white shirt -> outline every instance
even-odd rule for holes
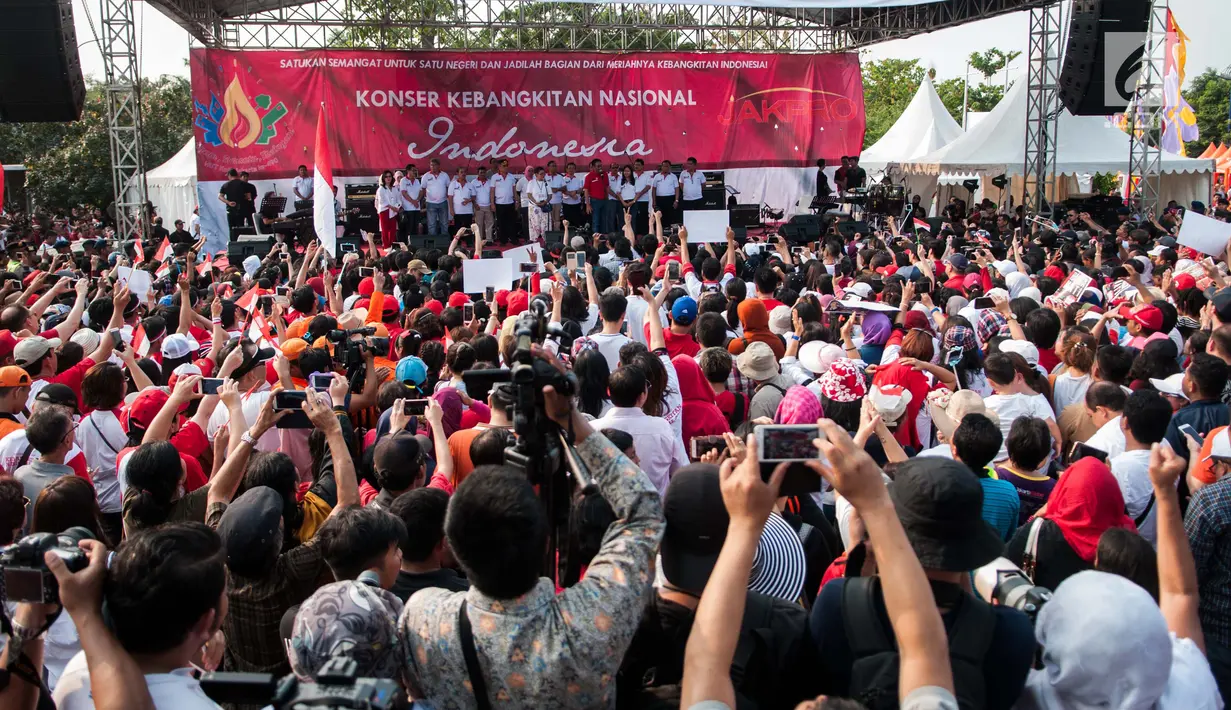
[[[450,179],[448,175],[443,172],[434,174],[430,171],[422,176],[421,181],[426,194],[426,201],[430,204],[438,204],[446,201],[448,194],[447,190]]]
[[[702,198],[702,188],[707,179],[703,172],[698,170],[692,173],[690,173],[686,170],[681,173],[679,180],[682,187],[682,199],[687,200],[697,200]]]
[[[564,196],[561,192],[563,204],[576,205],[581,203],[583,197],[582,192],[584,188],[585,179],[583,175],[576,174],[571,178],[565,177],[564,189],[568,191],[577,193],[577,197]]]
[[[474,197],[474,192],[469,182],[464,182],[460,183],[455,179],[450,182],[448,186],[448,195],[452,198],[454,214],[473,214],[473,203],[464,203],[464,201]]]
[[[75,441],[85,453],[87,468],[96,492],[101,512],[106,513],[119,513],[122,509],[123,487],[118,477],[116,456],[127,446],[128,437],[121,425],[119,419],[111,410],[96,410],[82,419],[76,431]]]
[[[538,208],[538,202],[549,202],[552,194],[551,189],[546,179],[540,180],[536,178],[528,181],[523,189],[523,202],[527,207],[534,208]],[[531,198],[536,201],[531,203]]]
[[[245,430],[257,421],[259,413],[265,402],[271,395],[269,384],[263,384],[259,390],[242,398],[241,407],[246,422],[240,423]],[[230,414],[226,406],[219,406],[207,422],[206,435],[212,442],[220,428],[229,422],[231,426],[236,426],[237,422],[231,421]],[[266,431],[257,442],[256,450],[262,451],[275,452],[280,450],[280,441],[279,430],[275,427]]]
[[[194,213],[191,217],[189,221],[189,232],[194,235],[199,235],[200,219],[198,214]]]
[[[999,418],[1000,428],[1004,438],[999,452],[994,460],[1001,461],[1008,457],[1007,446],[1008,435],[1014,420],[1025,416],[1054,421],[1054,414],[1045,396],[1038,395],[1014,394],[1012,395],[993,395],[985,399],[985,404],[987,408],[995,411]]]
[[[375,204],[378,214],[385,214],[390,217],[395,216],[394,208],[400,209],[403,201],[400,192],[395,188],[382,186],[377,189]]]
[[[661,197],[674,197],[680,181],[674,173],[668,173],[665,175],[660,172],[654,174],[652,181],[654,188],[654,195]]]
[[[563,197],[561,190],[565,187],[566,179],[562,174],[545,175],[545,181],[552,191],[550,199],[550,204],[561,204]]]
[[[403,195],[403,209],[411,211],[420,211],[422,204],[421,202],[422,184],[419,179],[411,179],[404,176],[399,183],[399,188]],[[413,204],[409,201],[413,199],[420,204],[417,205]]]
[[[477,179],[470,183],[472,192],[475,198],[475,205],[481,208],[490,208],[492,201],[492,185],[490,179],[485,178]]]
[[[11,476],[22,465],[21,460],[29,447],[30,452],[25,464],[33,463],[41,460],[41,455],[39,451],[30,446],[24,427],[11,432],[0,439],[0,467]],[[65,463],[69,465],[77,456],[83,456],[83,452],[75,441],[65,458]]]
[[[694,270],[688,270],[684,276],[684,285],[690,297],[699,302],[703,291],[708,285],[712,291],[713,282],[705,282],[697,277]],[[727,272],[724,268],[717,283],[719,291],[725,293],[725,289],[728,282],[734,278],[734,274]]]
[[[609,367],[609,371],[614,372],[619,366],[619,350],[625,344],[633,340],[627,336],[620,333],[610,334],[597,333],[585,336],[597,344],[599,350],[607,361]],[[5,467],[7,471],[13,472],[13,468]]]
[[[517,178],[511,174],[502,175],[498,173],[490,178],[496,205],[506,205],[513,204],[515,199],[514,191]]]
[[[639,175],[634,172],[634,182],[635,188],[638,193],[648,187],[652,187],[655,173],[643,171]],[[653,190],[647,190],[637,201],[648,203],[651,199],[651,194]]]
[[[627,305],[625,317],[628,324],[629,335],[632,339],[648,346],[645,336],[645,318],[649,305],[640,295],[630,295],[627,299]],[[667,322],[665,308],[660,307],[660,320],[665,326]]]
[[[664,495],[671,475],[678,469],[690,463],[681,438],[661,417],[650,417],[637,407],[613,407],[604,416],[590,423],[596,432],[609,427],[624,432],[633,437],[641,468],[654,484],[660,493]]]
[[[293,189],[297,192],[300,197],[296,199],[312,200],[314,181],[312,176],[301,177],[296,176],[293,182]]]
[[[1116,416],[1101,427],[1085,443],[1086,445],[1107,452],[1110,459],[1118,456],[1125,452],[1126,442],[1121,426],[1122,416]]]
[[[206,696],[199,683],[192,675],[192,668],[181,668],[165,674],[146,674],[145,679],[155,708],[159,710],[221,710],[219,706]],[[68,663],[55,689],[53,699],[57,710],[93,710],[94,706],[90,686],[89,669],[83,652],[78,652]]]
[[[637,188],[635,184],[635,180],[631,181],[621,181],[619,187],[615,190],[622,200],[627,201],[633,201],[636,196]]]
[[[1153,493],[1153,486],[1148,471],[1150,456],[1150,450],[1126,451],[1108,460],[1109,468],[1119,484],[1124,499],[1127,516],[1136,520],[1150,504]],[[1153,545],[1157,546],[1157,531],[1156,508],[1152,507],[1141,524],[1137,526],[1139,534]]]

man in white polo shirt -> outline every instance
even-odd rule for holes
[[[706,180],[705,174],[697,169],[697,160],[693,157],[689,157],[686,162],[685,167],[679,178],[680,188],[680,194],[676,207],[684,211],[702,209],[703,202],[702,195],[702,190]]]
[[[466,170],[465,166],[458,166],[454,180],[449,183],[448,189],[451,231],[455,233],[460,229],[470,227],[473,222],[474,205],[475,199],[473,190],[466,178]]]
[[[498,171],[491,179],[495,212],[496,240],[503,245],[510,245],[516,243],[520,229],[518,216],[518,207],[516,203],[516,176],[509,173],[508,159],[502,159],[498,165]]]
[[[422,181],[426,203],[427,225],[427,234],[435,236],[446,236],[449,218],[448,189],[450,178],[440,170],[440,161],[434,157],[430,162],[430,169],[428,174],[424,175]]]
[[[653,175],[652,181],[656,211],[662,212],[663,220],[665,225],[678,224],[680,221],[676,213],[678,206],[676,202],[678,195],[679,181],[677,177],[671,170],[671,164],[669,160],[665,160],[660,163],[658,172]]]
[[[584,197],[583,193],[585,181],[584,176],[577,174],[577,167],[575,163],[570,161],[566,166],[562,196],[562,219],[567,221],[575,228],[587,221],[583,204]]]
[[[313,200],[313,179],[309,174],[306,164],[298,167],[298,173],[293,182],[293,192],[295,196],[295,209],[306,209],[306,205],[300,208],[299,203]]]
[[[483,244],[491,243],[493,237],[492,230],[494,218],[492,198],[493,191],[486,166],[479,166],[477,170],[477,179],[470,184],[474,197],[474,227],[476,234]],[[480,255],[476,254],[476,259]]]
[[[651,209],[651,194],[653,190],[654,173],[645,171],[644,161],[639,158],[633,162],[634,186],[636,193],[636,201],[632,209],[633,226],[636,234],[649,234],[649,223],[648,216]]]
[[[557,171],[557,163],[551,159],[546,165],[546,171],[545,180],[551,192],[550,204],[552,209],[551,216],[551,229],[557,231],[561,229],[563,194],[566,179]]]
[[[423,188],[417,168],[414,164],[407,164],[404,177],[399,181],[398,187],[403,199],[403,206],[402,219],[399,226],[401,238],[405,239],[412,235],[419,235],[419,227],[422,222]]]

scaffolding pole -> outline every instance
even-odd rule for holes
[[[124,240],[144,235],[146,188],[141,141],[141,121],[139,75],[133,0],[100,0],[101,20],[103,35],[101,46],[106,84],[105,94],[117,233]]]
[[[1023,204],[1029,213],[1041,214],[1050,197],[1054,197],[1057,138],[1057,119],[1060,111],[1059,82],[1064,31],[1064,16],[1061,2],[1046,7],[1032,8],[1030,14],[1028,53],[1026,127],[1025,152],[1023,170]]]
[[[1131,123],[1129,134],[1130,147],[1128,184],[1131,208],[1141,216],[1158,209],[1161,202],[1161,136],[1164,96],[1163,90],[1167,29],[1168,1],[1152,3],[1138,84],[1128,110]]]

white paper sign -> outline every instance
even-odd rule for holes
[[[152,277],[148,271],[126,267],[118,267],[117,272],[118,285],[128,287],[133,297],[140,303],[145,303],[152,287]]]
[[[687,231],[687,241],[692,244],[703,243],[726,243],[726,231],[730,223],[730,213],[725,210],[692,210],[683,212],[683,225]]]
[[[503,258],[513,262],[512,269],[519,278],[521,275],[518,271],[518,264],[523,263],[534,262],[539,264],[539,272],[547,271],[543,265],[543,257],[540,245],[535,243],[507,250],[503,253]]]
[[[463,289],[466,294],[482,294],[489,285],[497,290],[509,289],[515,277],[516,263],[508,259],[466,259],[462,261],[463,275]]]
[[[1062,304],[1067,305],[1076,302],[1082,295],[1086,288],[1090,287],[1093,283],[1092,278],[1080,271],[1074,270],[1069,275],[1059,289],[1053,294],[1052,298]]]
[[[1191,247],[1203,253],[1215,256],[1221,256],[1226,253],[1228,242],[1231,238],[1231,223],[1220,222],[1214,219],[1190,210],[1185,213],[1177,240],[1180,245]]]

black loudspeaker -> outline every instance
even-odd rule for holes
[[[379,233],[379,222],[375,207],[375,198],[378,184],[347,184],[344,189],[345,200],[344,205],[347,210],[358,208],[360,212],[351,219],[355,226],[363,231],[375,233]]]
[[[726,193],[724,187],[703,187],[702,192],[702,199],[703,201],[701,209],[710,210],[718,210],[726,208]]]
[[[760,209],[759,205],[738,205],[729,208],[730,218],[730,225],[733,227],[751,227],[760,225]]]
[[[857,233],[867,238],[871,232],[869,224],[864,221],[842,221],[835,224],[840,235],[845,239],[852,239]]]
[[[1149,22],[1150,0],[1073,0],[1069,32],[1060,79],[1060,98],[1065,107],[1075,115],[1106,115],[1123,111],[1136,88],[1136,73],[1140,66]]]
[[[544,232],[543,238],[545,247],[551,247],[551,246],[564,243],[563,242],[564,231],[549,231]]]
[[[263,258],[268,254],[271,245],[271,240],[268,236],[258,235],[244,235],[231,240],[228,245],[227,256],[231,264],[242,268],[242,262],[247,256],[256,255]]]
[[[0,122],[68,122],[80,119],[85,97],[85,86],[79,62],[71,0],[6,0],[0,4]]]
[[[784,225],[780,228],[780,232],[792,239],[800,241],[814,241],[819,240],[824,229],[824,220],[821,216],[813,214],[796,214]]]

